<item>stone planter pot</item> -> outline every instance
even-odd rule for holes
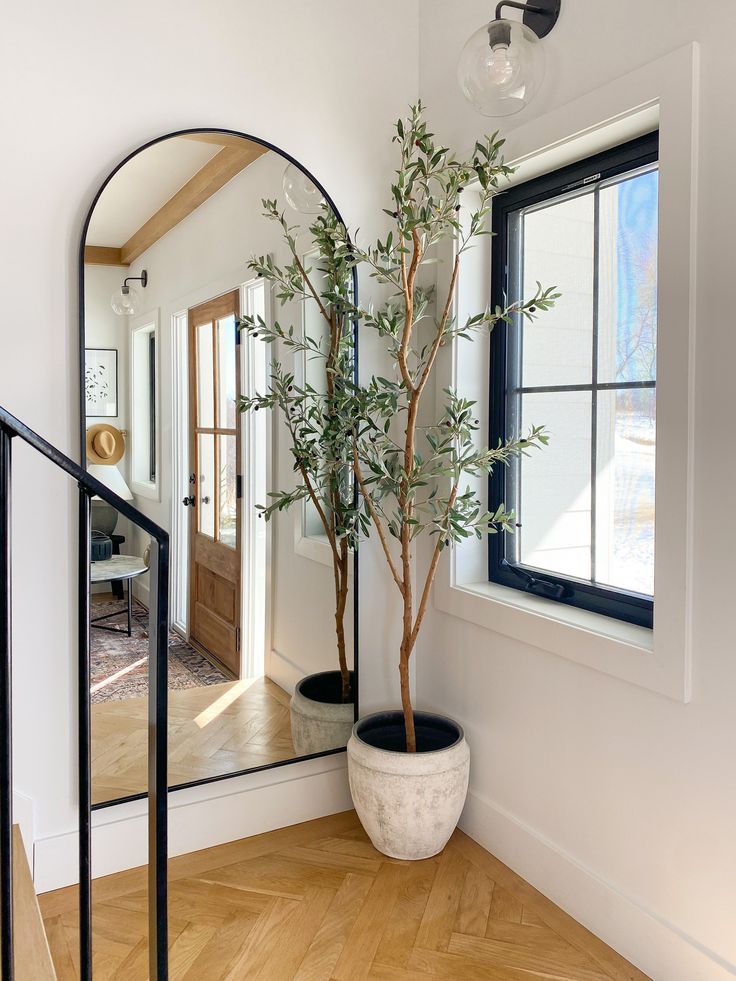
[[[342,693],[341,675],[339,671],[328,671],[306,676],[297,684],[290,703],[291,731],[295,751],[298,757],[346,747],[355,719],[354,702],[345,703],[341,701]],[[351,671],[351,685],[354,685],[354,677]]]
[[[406,753],[403,713],[394,711],[368,715],[355,724],[347,748],[350,789],[357,813],[374,846],[386,856],[407,860],[420,860],[436,855],[444,848],[457,824],[465,801],[468,785],[470,752],[461,726],[449,718],[428,713],[414,712],[418,752]]]

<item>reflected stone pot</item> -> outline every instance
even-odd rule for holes
[[[350,736],[355,719],[354,702],[342,703],[342,682],[340,671],[328,671],[307,676],[297,683],[290,705],[292,742],[297,755],[302,756],[345,747]],[[351,685],[354,685],[354,673],[350,672]]]
[[[91,529],[100,531],[109,536],[113,535],[119,516],[118,511],[110,505],[100,499],[93,498],[91,504]]]
[[[420,712],[414,713],[418,752],[405,752],[405,732],[403,712],[393,711],[368,715],[355,724],[347,747],[349,782],[355,809],[365,830],[377,850],[390,857],[405,860],[422,860],[438,854],[445,846],[457,824],[467,795],[470,753],[462,727],[451,719],[438,715]]]

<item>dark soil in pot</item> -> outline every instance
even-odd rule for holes
[[[343,704],[342,691],[342,679],[340,671],[335,670],[313,674],[306,677],[299,682],[296,687],[302,696],[316,702],[331,704]],[[350,671],[351,690],[354,690],[354,672]],[[351,698],[350,703],[355,699]]]
[[[406,739],[403,713],[398,711],[373,714],[358,722],[355,732],[356,736],[369,745],[391,752],[406,752]],[[414,717],[418,753],[426,753],[446,749],[462,740],[464,735],[461,727],[451,719],[431,713],[415,712]]]

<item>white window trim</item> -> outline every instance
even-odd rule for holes
[[[307,529],[307,498],[293,509],[293,522],[294,550],[296,554],[329,567],[332,567],[332,553],[327,534],[308,534]],[[306,352],[299,352],[294,359],[294,374],[298,385],[305,385],[307,372]],[[304,337],[306,330],[306,317],[307,301],[302,301],[301,306],[301,336]],[[305,268],[308,268],[312,259],[317,254],[314,249],[303,254],[302,258]]]
[[[171,404],[172,417],[171,450],[171,564],[171,623],[184,636],[188,636],[188,589],[189,555],[188,512],[182,505],[182,499],[189,494],[188,469],[189,402],[188,321],[188,309],[181,309],[171,315],[171,371],[172,381]]]
[[[490,583],[487,574],[487,542],[474,542],[454,548],[449,562],[441,563],[434,590],[435,608],[588,667],[686,703],[691,696],[691,659],[694,445],[695,253],[698,115],[698,46],[692,43],[509,133],[505,148],[506,159],[519,167],[515,179],[527,180],[660,127],[659,196],[658,315],[660,326],[657,361],[657,420],[655,552],[655,606],[653,631]],[[439,405],[443,388],[453,385],[478,402],[479,418],[488,419],[488,338],[478,338],[472,346],[460,341],[444,354],[438,366],[437,389]],[[485,306],[490,294],[490,238],[485,236],[478,247],[465,255],[458,280],[456,311],[459,320]],[[439,266],[440,293],[451,265],[447,260]],[[485,496],[486,480],[476,487]]]
[[[136,317],[132,320],[129,338],[130,388],[129,400],[130,410],[130,487],[134,494],[156,502],[161,500],[161,492],[160,385],[160,309],[156,308],[148,313]],[[156,365],[155,403],[156,481],[135,479],[138,450],[136,443],[136,435],[138,428],[136,417],[136,371],[135,338],[141,332],[155,335]]]
[[[273,548],[271,523],[262,521],[257,506],[266,500],[273,471],[273,437],[275,413],[247,412],[241,418],[242,530],[241,623],[252,627],[243,631],[241,658],[241,677],[251,677],[271,672],[270,660],[272,655]],[[271,360],[271,347],[244,331],[240,339],[240,395],[250,398],[266,390]],[[240,309],[243,316],[253,313],[254,305],[251,295],[263,288],[264,318],[267,323],[272,322],[272,292],[261,278],[252,278],[240,286]],[[262,454],[259,460],[257,455],[259,448]]]

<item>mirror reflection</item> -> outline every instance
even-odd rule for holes
[[[310,178],[275,150],[236,135],[205,131],[172,137],[149,146],[128,160],[106,184],[92,212],[84,247],[84,384],[87,466],[94,475],[168,531],[172,540],[169,651],[169,784],[180,787],[345,746],[354,717],[353,551],[341,528],[352,488],[329,472],[322,432],[334,373],[328,367],[330,304],[336,301],[314,245],[313,223],[337,220]],[[91,591],[93,805],[145,794],[148,693],[148,538],[100,500],[93,500]],[[294,419],[312,419],[311,470],[303,475],[294,443]],[[311,280],[286,298],[267,271],[295,265]],[[334,345],[344,372],[353,354],[351,336]],[[273,325],[294,329],[295,345],[273,335]],[[290,227],[291,245],[280,220],[267,220],[271,201]],[[284,372],[290,376],[288,397],[273,394]]]

